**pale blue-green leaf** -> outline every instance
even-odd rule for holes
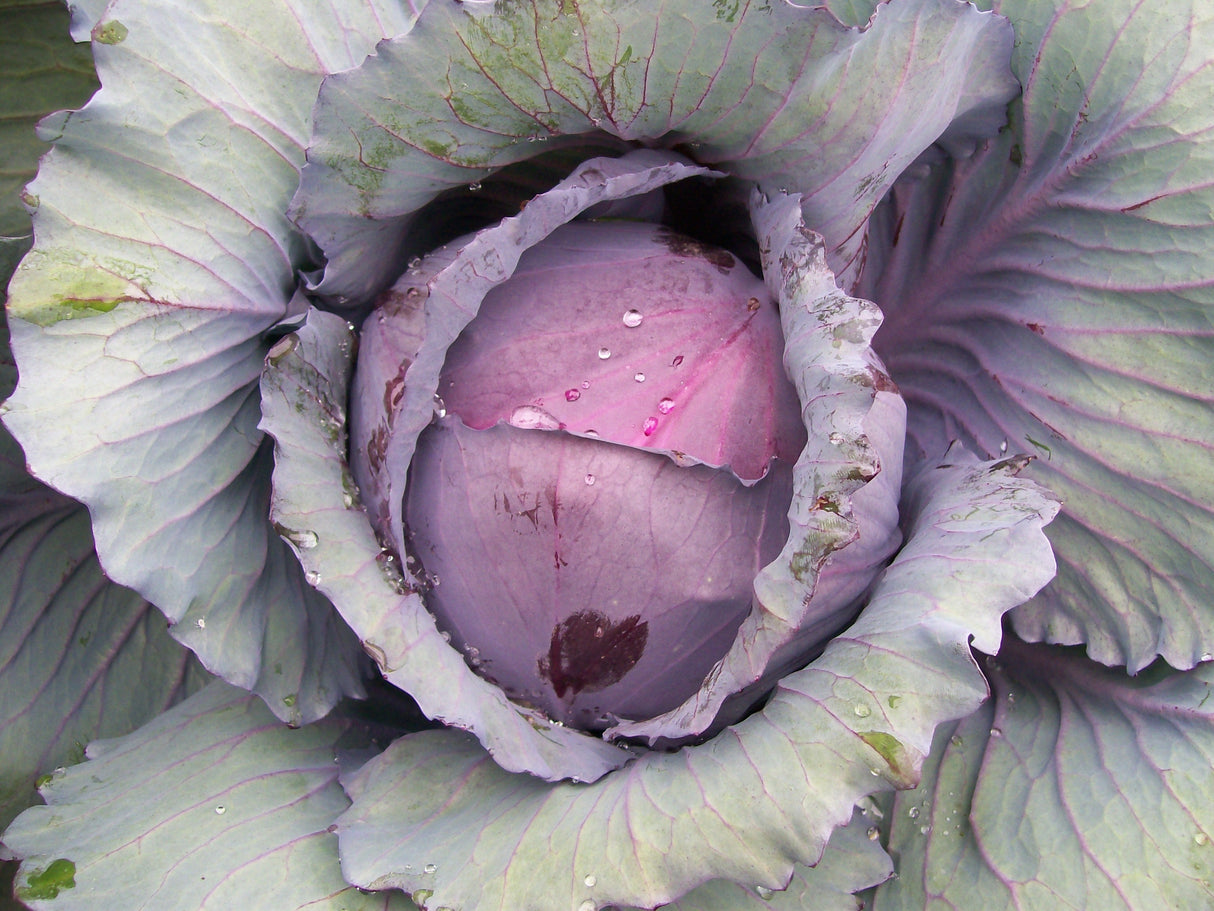
[[[680,706],[653,719],[617,724],[605,736],[646,738],[650,744],[674,742],[717,729],[741,717],[784,673],[804,665],[858,611],[858,601],[902,540],[898,523],[906,410],[869,344],[882,316],[872,303],[844,295],[827,265],[823,238],[805,227],[799,198],[785,195],[769,203],[756,193],[751,208],[766,284],[779,305],[785,346],[784,364],[797,390],[808,440],[794,467],[792,499],[788,509],[790,535],[782,551],[755,579],[753,605],[727,654],[712,668],[698,692]]]
[[[545,148],[575,145],[597,132],[651,147],[679,148],[699,161],[776,189],[802,193],[808,222],[827,238],[831,266],[849,283],[862,259],[864,221],[890,185],[923,150],[938,141],[960,150],[1000,127],[1016,85],[1005,65],[1013,38],[1006,22],[956,0],[906,0],[884,6],[866,31],[846,28],[830,13],[781,2],[666,0],[660,3],[549,0],[498,4],[493,15],[472,15],[458,0],[433,0],[410,35],[385,44],[358,70],[327,79],[318,104],[315,131],[293,212],[329,258],[317,290],[338,300],[365,301],[392,281],[411,214],[442,191],[476,182],[496,168],[529,158]]]
[[[663,906],[663,911],[863,911],[864,906],[856,893],[887,880],[893,872],[892,862],[879,843],[875,819],[856,809],[851,822],[833,832],[820,861],[813,867],[797,865],[785,890],[773,890],[758,886],[746,886],[724,881],[712,881],[693,890],[673,903]]]
[[[297,268],[311,261],[309,249],[285,216],[311,126],[310,111],[323,74],[359,64],[380,37],[407,30],[413,7],[390,0],[333,6],[316,0],[255,0],[249,3],[114,0],[91,26],[95,59],[104,87],[82,111],[43,120],[42,136],[56,142],[31,187],[37,242],[15,274],[9,294],[14,347],[22,378],[6,419],[40,478],[85,502],[93,513],[97,548],[108,574],[154,601],[175,624],[174,635],[195,650],[208,668],[242,686],[254,687],[282,717],[305,721],[324,714],[343,694],[359,692],[357,644],[303,581],[302,573],[266,521],[270,452],[260,442],[256,383],[264,353],[259,333],[285,313]],[[77,15],[77,35],[97,11],[92,5]]]
[[[309,582],[328,595],[391,683],[410,693],[429,717],[472,731],[503,766],[551,779],[568,777],[591,781],[627,761],[632,754],[576,730],[557,725],[541,713],[511,703],[499,688],[474,674],[458,651],[444,640],[417,590],[402,574],[402,569],[377,540],[348,466],[345,410],[356,337],[343,318],[312,309],[304,326],[271,349],[262,383],[262,428],[276,440],[272,517],[289,538],[316,543],[298,551]]]
[[[908,542],[873,589],[866,611],[809,666],[781,680],[765,708],[705,743],[673,753],[651,752],[591,785],[547,782],[502,770],[469,735],[449,730],[406,735],[343,782],[354,803],[338,824],[346,878],[362,887],[425,890],[433,905],[494,911],[524,907],[575,911],[583,901],[648,907],[670,901],[715,878],[778,890],[788,882],[796,863],[816,863],[832,830],[850,821],[855,803],[869,793],[913,785],[937,723],[972,712],[986,695],[985,681],[969,654],[969,640],[997,649],[1002,613],[1034,594],[1053,574],[1053,562],[1042,528],[1058,507],[1035,485],[1013,476],[1013,462],[979,463],[955,450],[950,464],[928,467],[910,483],[904,512]],[[595,893],[586,892],[585,875],[595,874]]]
[[[77,503],[22,476],[20,450],[0,430],[0,576],[0,828],[37,799],[34,786],[38,775],[83,758],[84,745],[92,739],[126,734],[197,689],[208,678],[188,651],[169,637],[161,614],[135,593],[110,582],[101,572],[94,554],[87,511]]]
[[[16,895],[34,908],[61,911],[229,911],[233,909],[402,911],[412,906],[399,892],[365,896],[341,880],[336,837],[327,828],[348,803],[338,783],[337,749],[362,744],[349,722],[327,720],[296,730],[279,722],[258,698],[219,681],[124,738],[90,744],[86,763],[56,772],[42,790],[49,805],[28,809],[5,833],[5,844],[24,861],[16,879]]]
[[[1086,646],[1094,660],[1139,670],[1160,655],[1176,667],[1190,667],[1214,650],[1214,613],[1209,610],[1214,564],[1214,320],[1214,107],[1214,7],[1199,0],[1145,4],[1126,1],[1006,0],[995,5],[1017,28],[1014,69],[1026,88],[1009,129],[969,162],[943,162],[926,176],[899,184],[870,237],[868,270],[861,291],[887,313],[876,344],[908,401],[911,444],[932,456],[957,437],[980,452],[1029,451],[1040,457],[1029,472],[1064,498],[1066,510],[1050,531],[1060,567],[1058,578],[1042,595],[1012,615],[1016,631],[1028,639]]]
[[[875,911],[945,911],[951,909],[1042,911],[1097,908],[1124,911],[1214,907],[1214,713],[1214,665],[1179,674],[1160,666],[1132,679],[1063,649],[1027,645],[1008,639],[996,662],[988,661],[993,700],[967,719],[940,729],[920,787],[897,796],[890,819],[889,847],[898,857],[898,878],[877,889]]]

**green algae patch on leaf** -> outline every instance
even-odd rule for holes
[[[112,45],[120,44],[127,38],[129,31],[125,25],[117,20],[108,20],[94,28],[92,34],[93,40],[103,44]]]
[[[140,290],[133,277],[127,278],[101,268],[86,269],[82,268],[67,269],[44,262],[35,254],[31,254],[19,268],[13,280],[14,287],[33,282],[45,289],[44,293],[13,295],[10,315],[45,328],[64,320],[84,318],[110,312],[123,301],[137,299],[144,295],[131,293]]]
[[[64,858],[60,858],[53,861],[44,868],[38,868],[31,872],[24,885],[17,886],[15,890],[16,897],[23,901],[56,899],[62,890],[75,888],[76,863]]]
[[[915,760],[898,738],[885,732],[871,731],[859,733],[860,738],[882,756],[899,782],[909,786],[914,784],[916,776],[913,768]]]

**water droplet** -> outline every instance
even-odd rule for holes
[[[684,359],[684,355],[677,355],[672,361],[671,366],[678,367],[682,363]]]
[[[645,381],[646,377],[643,372],[636,372],[633,377],[634,381],[640,383]]]
[[[623,314],[623,323],[625,327],[632,328],[638,327],[643,322],[643,316],[637,309],[630,309]]]
[[[592,438],[598,438],[599,435],[598,432],[592,429],[589,429],[584,432],[585,436]]]
[[[597,911],[597,905],[593,900],[587,899],[579,905],[578,911]]]
[[[352,494],[348,492],[343,492],[342,498],[343,506],[348,509],[353,507],[354,503],[354,498]]]
[[[853,710],[857,717],[863,718],[871,715],[871,708],[866,704],[860,703],[855,705]]]
[[[656,431],[658,423],[657,418],[653,416],[649,416],[644,422],[642,426],[642,431],[645,436],[651,436]]]
[[[285,532],[283,537],[287,538],[289,542],[301,550],[310,550],[320,543],[320,539],[314,531],[298,531],[290,530]]]
[[[219,805],[214,808],[215,815],[223,815],[226,811],[226,807],[223,805]]]
[[[314,571],[307,571],[305,574],[305,579],[309,585],[314,587],[320,584],[322,580],[321,573]]]
[[[659,401],[657,406],[660,413],[663,414],[669,414],[675,406],[674,400],[668,397],[664,397]]]
[[[598,350],[597,355],[600,360],[605,360],[611,358],[611,352],[609,348],[605,347],[600,347]]]
[[[579,400],[581,396],[581,392],[575,388],[570,388],[565,391],[564,396],[567,401],[572,402]]]
[[[774,894],[773,890],[760,885],[755,887],[756,894],[761,900],[768,901],[772,898]]]
[[[584,879],[584,883],[587,888],[593,888],[597,884],[597,880],[596,876],[592,874],[587,874]]]
[[[962,747],[964,743],[963,738],[959,735],[953,735],[950,739],[950,744],[955,747]]]
[[[922,825],[919,830],[921,835],[926,835],[931,829],[931,825]]]
[[[908,809],[907,814],[909,818],[913,819],[917,819],[921,812],[919,806],[913,806]]]
[[[1214,661],[1214,654],[1209,653],[1205,653],[1201,655],[1199,660],[1202,662],[1209,662]]]
[[[432,863],[429,863],[424,866],[423,871],[426,874],[432,874],[436,872],[437,868],[436,864]]]
[[[447,413],[443,399],[437,394],[433,398],[433,408],[434,412],[439,419],[444,418]]]
[[[595,475],[589,473],[585,475],[584,481],[587,486],[594,486],[597,480]]]
[[[440,636],[444,642],[451,642],[451,634],[447,631],[441,631]]]
[[[1194,842],[1199,845],[1204,846],[1209,842],[1209,837],[1203,832],[1199,832],[1194,835]]]
[[[476,181],[468,185],[468,190],[472,192],[476,192],[482,190],[482,184],[480,181]]]
[[[1003,733],[1001,729],[997,727],[993,727],[991,730],[990,735],[993,738],[1001,738]]]
[[[1005,454],[1008,449],[1008,442],[1005,438],[1001,443],[999,448],[1000,454]]]
[[[206,622],[205,618],[199,618],[195,621],[195,625],[198,629],[202,630],[206,628]]]
[[[589,380],[584,380],[581,384],[581,389],[585,390],[589,389],[591,384]]]
[[[1007,694],[1006,699],[1009,704],[1014,704],[1015,700],[1015,696],[1014,692],[1009,691]]]
[[[526,405],[515,408],[512,412],[508,421],[510,425],[521,429],[555,430],[561,429],[561,424],[553,415],[534,405]]]
[[[879,829],[875,826],[871,826],[866,831],[867,838],[871,841],[876,841],[879,837]]]
[[[829,443],[833,445],[838,446],[844,442],[844,438],[842,434],[836,431],[829,434],[828,439]]]

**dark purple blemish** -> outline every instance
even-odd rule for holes
[[[539,658],[537,665],[539,674],[550,681],[558,698],[602,690],[620,681],[639,661],[647,643],[648,623],[635,614],[616,623],[597,611],[580,611],[559,622],[553,629],[548,654]]]

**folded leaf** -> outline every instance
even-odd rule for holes
[[[411,35],[383,44],[362,67],[327,79],[317,104],[316,129],[293,212],[329,260],[316,290],[339,303],[365,303],[399,272],[400,245],[415,212],[443,190],[474,184],[496,168],[530,158],[543,148],[577,145],[600,133],[649,147],[678,148],[701,162],[761,183],[765,190],[803,194],[808,220],[827,240],[831,265],[848,285],[862,257],[864,220],[895,179],[925,148],[938,141],[959,149],[996,130],[1017,87],[1004,67],[1013,37],[1005,22],[954,0],[911,0],[885,5],[866,31],[846,28],[828,12],[787,3],[678,1],[663,3],[659,15],[646,3],[560,0],[498,5],[490,16],[459,0],[432,0]]]
[[[10,324],[22,379],[5,418],[39,478],[88,504],[105,572],[154,601],[175,625],[173,632],[216,674],[261,693],[282,717],[305,721],[322,715],[345,693],[360,693],[361,653],[326,602],[307,587],[293,557],[267,524],[269,458],[258,433],[257,381],[265,350],[259,334],[287,311],[296,269],[310,258],[310,250],[285,216],[310,128],[311,103],[324,73],[358,64],[384,34],[406,31],[414,11],[395,2],[332,5],[304,0],[148,4],[115,0],[95,22],[96,3],[77,11],[76,35],[89,35],[104,87],[82,111],[45,119],[40,135],[57,142],[28,191],[38,239],[10,286]]]

